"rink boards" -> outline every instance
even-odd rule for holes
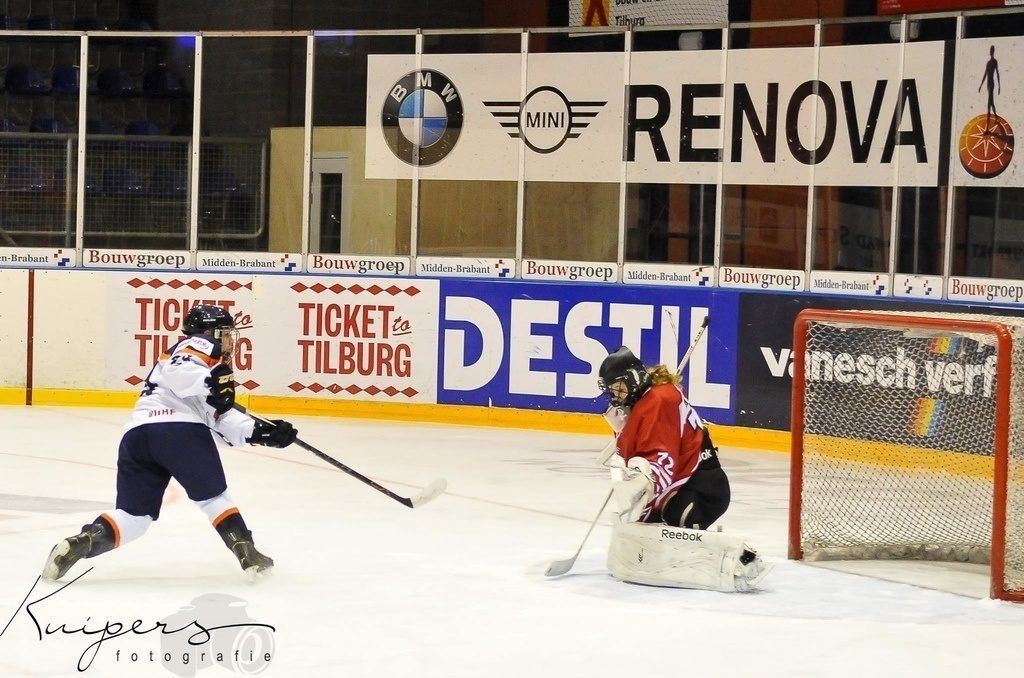
[[[178,337],[183,314],[196,303],[214,303],[229,309],[242,333],[233,361],[240,396],[252,406],[266,411],[367,416],[601,432],[603,403],[596,384],[598,366],[608,350],[627,344],[649,364],[677,364],[707,314],[712,323],[682,376],[690,398],[707,420],[723,426],[784,431],[789,427],[793,320],[802,308],[992,310],[952,304],[721,289],[529,281],[222,273],[0,269],[0,403],[131,405],[155,359]]]

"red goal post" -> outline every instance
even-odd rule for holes
[[[808,309],[799,314],[794,326],[789,547],[790,559],[911,559],[990,563],[992,598],[1020,601],[1024,599],[1024,319],[983,315],[826,310]]]

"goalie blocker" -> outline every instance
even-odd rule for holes
[[[743,539],[722,533],[671,527],[671,525],[614,521],[607,565],[613,576],[624,581],[641,584],[729,592],[748,592],[754,590],[774,566],[763,561]]]

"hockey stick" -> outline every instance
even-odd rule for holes
[[[591,523],[581,543],[573,556],[567,559],[552,561],[544,573],[546,577],[552,577],[564,575],[571,570],[580,554],[592,531],[604,512],[612,496],[612,492],[610,490],[597,514]]]
[[[398,502],[410,508],[416,508],[434,499],[445,491],[447,484],[444,479],[436,479],[431,483],[419,494],[413,497],[404,497],[395,493],[302,440],[297,438],[295,444],[313,454],[329,464]],[[249,411],[240,405],[235,404],[234,408],[257,420],[270,425],[274,425],[272,422]]]
[[[709,324],[710,316],[705,317],[690,346],[678,365],[676,371],[676,375],[681,375],[705,332]],[[605,465],[615,452],[616,448],[617,436],[600,451],[597,460],[598,465]]]

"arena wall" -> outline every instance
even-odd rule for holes
[[[216,303],[230,310],[243,332],[233,362],[241,400],[258,411],[436,421],[604,433],[596,371],[609,346],[632,345],[647,363],[677,364],[706,315],[712,322],[684,373],[684,387],[701,414],[717,428],[720,443],[785,449],[788,441],[792,319],[803,307],[992,311],[976,306],[738,290],[431,278],[172,272],[49,270],[0,270],[0,330],[5,351],[0,366],[0,391],[6,404],[130,406],[155,359],[179,334],[182,317],[195,303]]]

